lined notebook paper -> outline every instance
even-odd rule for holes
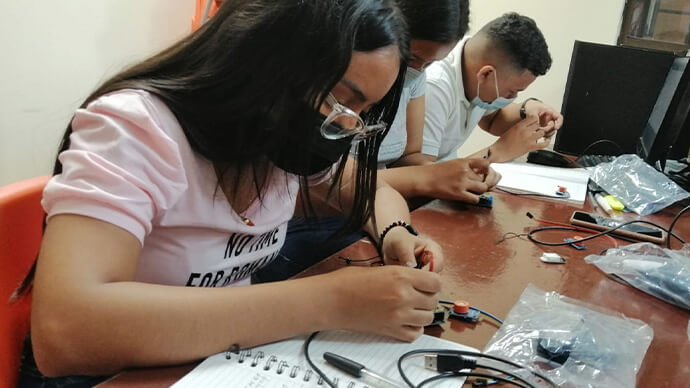
[[[589,174],[585,169],[577,168],[562,168],[537,165],[530,163],[521,163],[514,162],[510,163],[495,163],[490,166],[502,176],[498,184],[498,187],[525,193],[534,193],[552,196],[556,196],[556,192],[559,186],[566,187],[570,196],[569,201],[576,202],[582,204],[585,200],[587,192],[587,183],[589,178]]]
[[[172,388],[202,387],[279,388],[327,387],[310,368],[304,356],[303,347],[306,335],[287,340],[242,351],[238,354],[231,354],[231,359],[227,360],[224,352],[209,357],[174,385]],[[399,356],[410,350],[416,349],[437,348],[476,351],[476,349],[438,338],[424,335],[412,343],[401,342],[387,337],[341,331],[320,332],[310,345],[310,355],[313,362],[330,378],[338,381],[338,387],[347,388],[373,387],[376,385],[360,381],[334,368],[323,360],[323,352],[330,352],[346,357],[362,364],[369,369],[399,383],[402,388],[406,386],[399,374],[397,364]],[[407,376],[416,384],[438,373],[424,368],[422,357],[413,357],[403,363],[403,367]],[[462,378],[452,378],[438,381],[424,386],[433,387],[461,387]]]

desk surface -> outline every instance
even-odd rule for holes
[[[455,203],[435,201],[412,213],[413,224],[420,232],[436,240],[442,247],[446,257],[441,298],[448,300],[462,299],[501,318],[506,316],[527,285],[531,283],[546,291],[555,291],[563,295],[594,305],[617,311],[629,317],[644,321],[654,329],[654,337],[638,374],[638,387],[686,387],[690,379],[690,342],[687,335],[689,313],[659,300],[633,288],[613,281],[595,267],[584,262],[583,258],[610,246],[606,239],[587,241],[587,251],[578,251],[569,247],[543,247],[521,238],[513,238],[497,243],[507,232],[522,233],[538,224],[524,215],[527,211],[542,219],[567,223],[573,210],[582,208],[567,203],[494,193],[494,209],[488,209]],[[436,328],[427,329],[426,333],[482,349],[498,329],[491,319],[483,319],[475,325],[451,320]],[[192,365],[170,368],[162,368],[126,372],[103,384],[102,387],[168,386],[192,369]],[[371,257],[374,250],[372,245],[362,241],[347,248],[340,254],[355,258]],[[332,257],[307,270],[301,276],[327,272],[342,267],[344,262]],[[567,258],[567,264],[545,264],[538,259],[544,251],[556,252]],[[646,218],[667,226],[675,212],[667,210]],[[690,237],[690,221],[680,220],[674,230],[682,236]],[[540,238],[558,241],[564,237],[566,232],[546,232]],[[590,205],[584,205],[584,211],[591,211]]]

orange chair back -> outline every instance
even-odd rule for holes
[[[192,31],[197,30],[204,21],[203,16],[207,4],[210,8],[207,17],[210,18],[215,14],[222,3],[222,0],[196,0],[195,14],[192,19]]]
[[[0,187],[0,388],[15,387],[17,383],[19,363],[23,340],[29,329],[31,299],[29,295],[10,305],[9,298],[14,290],[24,277],[34,262],[39,249],[42,233],[43,210],[40,204],[43,188],[50,177],[43,176]]]

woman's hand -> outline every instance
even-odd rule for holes
[[[329,278],[326,284],[332,285],[336,302],[332,311],[335,327],[351,330],[389,336],[405,341],[413,341],[423,333],[423,327],[433,322],[433,311],[438,303],[438,293],[441,288],[440,276],[433,272],[399,266],[383,266],[381,267],[347,267],[325,275]]]
[[[395,264],[410,267],[416,267],[420,262],[427,271],[440,272],[443,268],[443,254],[439,245],[432,240],[411,234],[407,229],[401,226],[398,226],[388,231],[383,241],[382,252],[385,264]]]

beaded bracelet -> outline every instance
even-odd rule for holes
[[[395,221],[386,227],[381,233],[379,237],[379,245],[382,249],[383,245],[384,238],[389,231],[396,227],[404,227],[411,234],[415,236],[418,236],[418,232],[410,225],[407,223],[403,221]]]

